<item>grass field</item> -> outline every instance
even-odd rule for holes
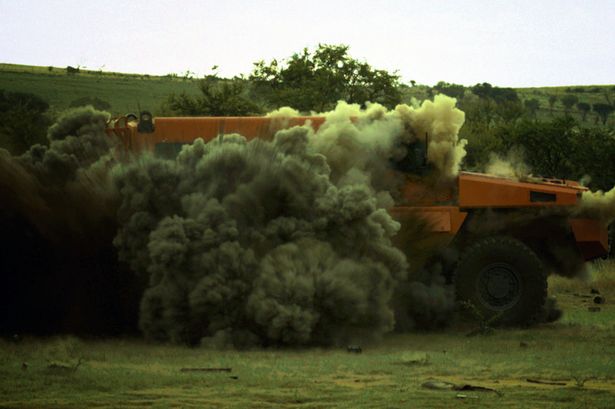
[[[95,96],[104,100],[111,104],[113,114],[123,114],[129,112],[139,112],[139,107],[152,111],[155,115],[169,94],[184,92],[195,95],[199,93],[196,79],[167,76],[153,76],[142,74],[128,74],[100,71],[82,70],[76,74],[67,74],[66,67],[45,67],[0,63],[0,89],[33,93],[40,96],[49,102],[53,112],[58,112],[68,107],[73,100],[86,96]],[[593,85],[591,86],[573,86],[530,88],[518,88],[517,92],[522,100],[537,98],[541,104],[538,114],[541,119],[564,115],[564,110],[560,98],[567,94],[573,94],[582,102],[586,102],[591,104],[608,102],[607,97],[615,100],[615,85]],[[422,86],[404,88],[402,101],[409,102],[413,98],[423,100],[428,97],[427,88]],[[552,94],[559,98],[552,110],[548,101]],[[590,113],[586,119],[588,124],[594,124],[596,117],[594,113]],[[570,113],[577,119],[582,119],[575,107]],[[615,118],[611,117],[608,125],[614,125]]]
[[[130,112],[139,112],[139,107],[155,112],[171,93],[179,93],[184,91],[190,94],[199,94],[196,80],[168,77],[100,72],[94,71],[82,71],[77,74],[68,75],[65,68],[52,67],[51,71],[46,67],[41,67],[7,64],[0,64],[0,89],[32,93],[38,95],[50,103],[53,112],[57,112],[67,108],[73,100],[86,96],[95,96],[110,103],[114,114],[122,114]]]
[[[551,294],[557,297],[566,314],[559,322],[528,329],[497,329],[491,335],[465,336],[470,328],[458,325],[441,332],[402,334],[391,334],[380,342],[362,345],[362,354],[348,353],[344,348],[234,351],[149,344],[139,340],[81,340],[71,337],[45,339],[27,338],[20,343],[4,341],[0,344],[0,407],[13,408],[113,407],[296,408],[440,408],[463,407],[490,408],[615,408],[615,306],[609,302],[615,298],[615,262],[602,262],[594,265],[593,281],[587,283],[559,278],[550,279]],[[494,390],[442,390],[425,388],[421,384],[433,380],[484,387]],[[591,288],[598,288],[607,301],[598,313],[587,311],[594,301],[587,297]],[[232,368],[232,372],[179,372],[184,367]],[[75,365],[80,357],[84,361],[76,370],[48,368],[51,362]],[[527,379],[558,383],[554,385],[527,382]]]

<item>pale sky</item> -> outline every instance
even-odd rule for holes
[[[0,62],[49,66],[82,66],[97,70],[158,74],[196,72],[199,76],[210,72],[211,66],[218,65],[220,76],[231,76],[250,72],[254,61],[286,58],[306,47],[313,49],[320,43],[350,45],[350,55],[375,67],[399,72],[403,80],[432,85],[441,80],[468,85],[486,81],[499,86],[535,86],[615,84],[615,0],[507,0],[417,1],[413,0],[295,1],[235,0],[135,1],[0,0]]]

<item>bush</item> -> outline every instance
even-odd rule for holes
[[[549,177],[557,177],[578,180],[586,176],[591,177],[590,188],[606,190],[612,188],[615,183],[615,169],[612,165],[612,159],[615,155],[615,131],[599,127],[588,128],[580,127],[575,120],[570,117],[556,119],[550,122],[540,122],[522,121],[512,127],[496,129],[496,134],[501,138],[503,151],[507,151],[513,148],[521,148],[525,154],[525,159],[534,174]]]
[[[47,140],[46,136],[47,128],[51,122],[47,115],[49,106],[47,102],[38,96],[30,93],[14,92],[8,92],[0,89],[0,148],[4,148],[15,155],[23,153],[31,146],[37,143],[46,144]]]
[[[220,79],[214,76],[209,76],[200,81],[199,86],[201,93],[198,97],[189,95],[184,92],[179,94],[171,94],[161,111],[172,115],[189,116],[243,116],[260,113],[260,108],[250,100],[248,99],[245,81],[240,79],[226,80]]]

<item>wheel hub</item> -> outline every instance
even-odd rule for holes
[[[499,310],[504,310],[513,306],[518,302],[521,292],[521,284],[518,273],[511,265],[504,263],[494,263],[487,266],[479,273],[477,285],[478,285],[478,293],[483,304],[492,309]]]

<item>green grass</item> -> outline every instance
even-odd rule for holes
[[[197,95],[199,91],[195,79],[185,79],[181,77],[159,76],[152,76],[144,74],[128,74],[100,71],[82,70],[77,74],[67,74],[66,67],[46,67],[0,63],[0,89],[11,91],[29,92],[39,95],[50,103],[53,112],[58,112],[68,107],[71,101],[84,96],[95,96],[111,103],[113,114],[123,114],[129,112],[138,112],[140,107],[156,113],[169,94],[182,92]],[[576,95],[580,102],[587,102],[591,104],[599,102],[607,102],[605,95],[609,95],[610,100],[615,100],[615,85],[593,85],[591,86],[575,86],[524,88],[517,88],[521,100],[535,98],[540,101],[539,118],[544,119],[564,115],[564,109],[561,103],[561,97],[570,93]],[[413,97],[420,101],[428,98],[427,87],[419,85],[414,87],[408,87],[403,90],[403,102],[409,103]],[[550,95],[559,97],[554,109],[550,108],[548,101]],[[586,120],[586,124],[594,124],[596,115],[590,112]],[[571,110],[571,115],[580,120],[581,116],[576,107]],[[612,114],[607,125],[615,126],[615,119]],[[569,87],[572,92],[566,92]]]
[[[8,64],[0,64],[0,88],[9,91],[26,92],[36,94],[50,103],[52,112],[58,112],[68,107],[73,100],[86,96],[95,96],[111,103],[113,114],[123,114],[129,112],[139,112],[139,107],[156,112],[169,94],[185,91],[190,94],[199,94],[195,80],[160,76],[154,76],[91,71],[83,71],[77,74],[67,74],[65,68],[52,67],[50,72],[47,67],[42,67]]]
[[[562,321],[526,329],[499,329],[489,336],[465,337],[469,327],[456,326],[441,332],[403,334],[391,334],[380,341],[364,344],[362,354],[348,353],[342,348],[233,351],[149,344],[139,340],[82,340],[72,337],[46,339],[30,338],[18,344],[3,341],[0,345],[0,407],[46,408],[90,407],[317,408],[344,407],[355,408],[407,407],[428,408],[472,407],[477,408],[611,408],[615,406],[615,305],[603,304],[601,312],[589,312],[587,300],[574,294],[588,294],[591,287],[599,288],[608,301],[615,299],[615,262],[597,264],[592,280],[586,282],[556,278],[550,280],[552,294],[557,296],[566,313]],[[501,395],[485,391],[442,391],[423,388],[421,384],[430,379],[495,388]],[[75,372],[57,373],[46,368],[50,362],[75,363],[81,356],[84,362]],[[231,367],[232,373],[181,373],[181,367]],[[531,384],[526,378],[564,382],[566,386]],[[21,369],[22,361],[29,364],[26,370]]]

